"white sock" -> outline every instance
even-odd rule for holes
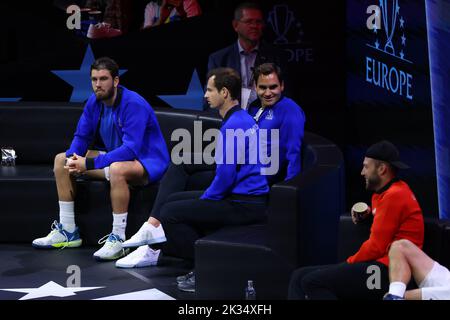
[[[391,282],[389,288],[389,293],[403,298],[406,290],[406,284],[405,284],[401,282]]]
[[[112,233],[117,235],[121,237],[122,240],[126,240],[125,231],[126,230],[127,218],[128,212],[117,214],[113,212],[113,228]]]
[[[59,201],[60,213],[59,212],[60,218],[60,222],[62,225],[64,230],[65,230],[71,233],[75,231],[76,227],[75,222],[74,203],[73,201],[67,202],[63,201]]]

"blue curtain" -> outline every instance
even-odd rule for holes
[[[430,66],[434,127],[436,156],[436,163],[440,219],[450,219],[450,0],[426,0],[426,6],[428,37]]]

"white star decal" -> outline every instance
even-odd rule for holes
[[[406,38],[404,34],[403,34],[401,38],[402,40],[402,45],[406,45]]]
[[[53,281],[51,281],[38,288],[27,288],[5,289],[0,289],[4,291],[16,292],[27,293],[27,294],[18,300],[27,300],[40,298],[45,297],[66,297],[76,295],[76,292],[92,290],[101,288],[105,288],[103,287],[64,287],[58,284]]]

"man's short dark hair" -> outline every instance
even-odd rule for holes
[[[109,71],[113,79],[119,75],[119,67],[117,63],[112,59],[108,57],[102,57],[98,59],[91,65],[91,69],[90,70],[92,74],[92,70],[100,70],[105,69]]]
[[[249,2],[244,2],[240,4],[235,8],[234,13],[234,20],[241,20],[241,19],[243,15],[243,10],[246,9],[251,9],[258,10],[262,13],[263,13],[262,9],[258,3],[247,1]]]
[[[214,81],[215,86],[219,92],[224,86],[230,93],[232,100],[240,100],[241,88],[241,79],[237,71],[231,68],[217,68],[208,72],[207,79],[209,79],[213,76],[215,76]]]
[[[260,75],[268,75],[274,73],[276,74],[278,78],[280,83],[283,83],[283,76],[280,67],[278,66],[274,63],[265,63],[256,67],[253,72],[253,78],[256,85]]]

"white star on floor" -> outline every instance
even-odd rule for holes
[[[18,300],[27,300],[40,298],[45,297],[66,297],[76,295],[76,292],[92,290],[101,288],[105,287],[64,287],[58,284],[53,281],[51,281],[38,288],[28,288],[6,289],[0,289],[0,290],[5,291],[15,292],[28,293]]]

